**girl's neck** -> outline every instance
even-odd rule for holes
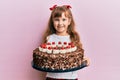
[[[58,33],[57,31],[56,35],[61,36],[68,36],[70,34],[66,33]]]

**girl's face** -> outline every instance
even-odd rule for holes
[[[68,35],[67,30],[68,26],[69,26],[71,21],[70,20],[68,17],[67,18],[63,12],[61,16],[62,17],[55,17],[53,20],[54,27],[56,31],[56,34],[61,35]]]

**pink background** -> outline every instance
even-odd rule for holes
[[[59,5],[68,4],[72,5],[72,9],[73,15],[75,19],[77,28],[81,36],[81,40],[84,46],[85,51],[85,55],[90,58],[91,63],[89,67],[81,70],[79,70],[79,80],[120,80],[120,75],[119,77],[120,71],[120,34],[119,36],[120,30],[120,0],[42,0],[1,0],[0,3],[0,80],[44,80],[44,77],[45,73],[36,70],[31,67],[32,53],[33,49],[34,49],[39,46],[40,41],[41,39],[41,35],[43,32],[48,21],[49,16],[51,11],[48,8],[55,4]]]

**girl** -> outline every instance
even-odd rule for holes
[[[72,42],[78,47],[82,48],[82,43],[81,45],[80,39],[78,34],[75,30],[75,25],[73,17],[70,9],[72,7],[68,5],[59,6],[55,5],[51,8],[49,9],[52,11],[51,14],[48,24],[47,30],[46,31],[43,37],[43,39],[42,43],[51,42],[53,42],[58,43],[59,41],[62,42]],[[46,79],[47,80],[78,80],[77,75],[77,71],[71,71],[73,72],[57,73],[53,73],[47,72]]]

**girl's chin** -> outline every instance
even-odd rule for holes
[[[58,30],[60,31],[56,31],[59,33],[64,33],[64,30]]]

